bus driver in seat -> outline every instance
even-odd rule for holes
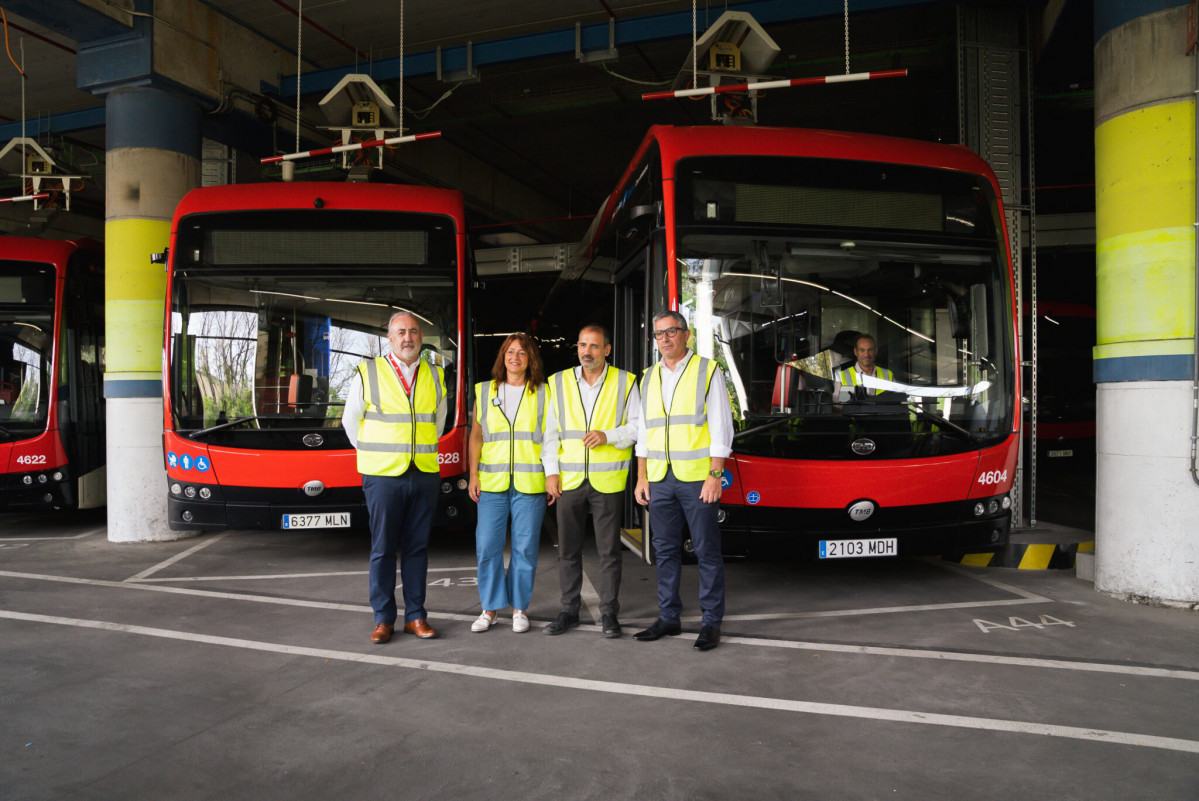
[[[857,338],[853,352],[856,362],[849,367],[838,371],[835,376],[834,385],[834,398],[841,398],[840,389],[843,387],[852,392],[852,388],[863,385],[862,376],[865,375],[889,381],[894,381],[893,371],[875,364],[878,350],[875,338],[868,334],[862,334]],[[884,390],[867,388],[865,393],[875,395],[880,394]]]

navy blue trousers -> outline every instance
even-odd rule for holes
[[[428,560],[427,551],[439,486],[439,474],[422,472],[411,466],[402,476],[363,476],[363,485],[371,533],[371,552],[369,576],[370,601],[376,623],[395,624],[398,616],[395,593],[397,554],[399,558],[403,598],[405,606],[405,623],[426,617],[425,603]]]
[[[676,479],[669,468],[663,480],[650,483],[649,517],[651,541],[655,551],[660,619],[669,623],[678,622],[682,611],[680,592],[682,548],[687,528],[699,563],[699,601],[703,625],[720,626],[725,610],[725,580],[720,528],[717,519],[719,503],[706,503],[700,500],[700,492],[704,482],[684,482]]]

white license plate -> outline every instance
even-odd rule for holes
[[[819,559],[845,558],[882,557],[893,557],[897,555],[897,538],[879,538],[875,539],[837,540],[819,541]]]
[[[344,528],[350,526],[350,512],[345,512],[329,513],[287,514],[282,517],[282,529],[333,528]]]
[[[1059,450],[1051,450],[1047,451],[1047,458],[1073,457],[1073,449],[1061,449]]]

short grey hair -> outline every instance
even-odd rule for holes
[[[395,320],[405,316],[413,319],[417,323],[417,327],[421,328],[419,320],[411,311],[401,310],[392,314],[388,321],[387,328],[386,330],[389,332]]]
[[[685,331],[689,328],[686,320],[680,313],[673,311],[663,311],[655,315],[652,320],[651,327],[656,325],[657,321],[667,318],[672,318],[675,322],[677,327]]]

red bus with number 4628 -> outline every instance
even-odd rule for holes
[[[387,353],[386,328],[392,313],[405,310],[420,319],[424,338],[422,358],[446,370],[448,412],[439,447],[442,481],[436,520],[449,523],[472,508],[465,490],[466,357],[470,343],[464,291],[468,254],[462,194],[454,191],[399,185],[297,182],[201,188],[187,194],[176,209],[166,261],[169,277],[164,346],[164,431],[169,523],[174,530],[343,528],[365,526],[367,519],[355,453],[341,425],[342,412],[359,363]]]

